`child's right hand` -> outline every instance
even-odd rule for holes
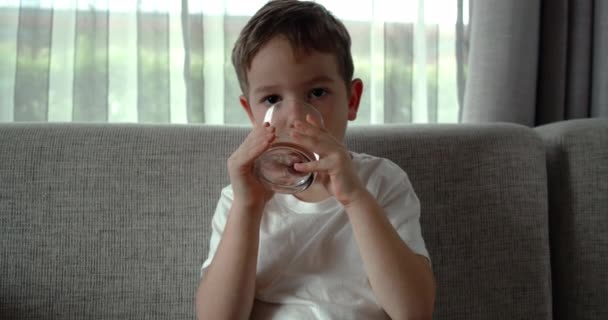
[[[235,152],[228,159],[227,164],[234,195],[233,203],[250,208],[262,206],[272,197],[273,192],[263,186],[255,174],[253,169],[255,159],[265,151],[267,150],[275,138],[275,128],[266,123],[262,125],[255,124],[253,129]]]

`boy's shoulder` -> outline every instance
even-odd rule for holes
[[[407,174],[402,168],[390,159],[363,153],[350,152],[352,156],[353,163],[361,178],[365,181],[381,179],[384,180],[394,180],[407,179]]]

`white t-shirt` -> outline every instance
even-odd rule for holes
[[[267,203],[261,224],[255,296],[251,319],[389,319],[377,301],[368,281],[364,266],[347,215],[338,201],[333,197],[317,203],[303,202],[291,195],[277,194]],[[415,253],[428,257],[419,222],[420,206],[418,199],[405,172],[390,160],[363,154],[352,153],[354,165],[362,180],[381,206],[402,239]],[[224,228],[233,196],[231,185],[223,189],[213,218],[209,254],[201,269],[203,273],[212,261]]]

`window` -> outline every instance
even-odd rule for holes
[[[245,124],[249,121],[237,102],[240,91],[230,59],[231,50],[238,33],[250,17],[265,1],[153,1],[149,0],[129,1],[110,0],[102,1],[38,0],[0,1],[0,53],[4,58],[0,60],[0,121],[71,121],[173,123]],[[318,2],[323,4],[345,23],[353,40],[352,52],[355,64],[355,75],[364,81],[365,89],[358,118],[354,124],[458,122],[459,97],[462,91],[466,54],[457,59],[457,42],[466,50],[466,32],[459,35],[457,30],[464,30],[468,22],[467,0],[361,0],[355,6],[350,2],[328,0]]]

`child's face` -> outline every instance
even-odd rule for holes
[[[345,82],[342,78],[334,55],[312,51],[295,55],[289,42],[283,37],[275,37],[259,50],[253,59],[247,74],[249,87],[246,98],[242,95],[240,100],[252,123],[261,123],[269,106],[281,100],[302,100],[316,107],[323,117],[324,125],[333,136],[342,141],[346,130],[347,120],[355,120],[362,90],[362,82],[358,79],[352,81],[349,95]]]

